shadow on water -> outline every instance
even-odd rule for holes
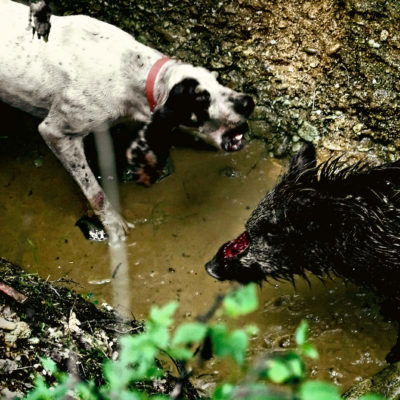
[[[119,186],[122,212],[127,219],[135,223],[136,228],[130,231],[126,244],[129,269],[131,306],[121,311],[140,319],[145,318],[152,304],[162,305],[171,300],[180,300],[178,320],[191,319],[208,309],[216,294],[229,288],[231,284],[216,282],[205,273],[204,264],[211,258],[222,243],[235,237],[243,230],[243,225],[253,208],[275,182],[282,168],[281,163],[265,157],[266,150],[262,141],[253,141],[239,153],[225,154],[211,150],[205,146],[195,149],[188,143],[171,151],[176,172],[151,188],[144,188],[130,183]],[[118,269],[114,278],[109,267],[108,244],[86,241],[75,223],[87,210],[87,204],[72,180],[42,141],[37,132],[37,121],[1,104],[2,122],[0,133],[0,255],[50,280],[66,277],[78,282],[82,293],[91,293],[100,301],[112,302],[111,280],[118,279]],[[303,280],[296,281],[296,289],[289,283],[264,284],[260,291],[260,309],[246,319],[246,323],[257,323],[262,334],[252,340],[250,355],[255,358],[261,351],[277,350],[293,346],[293,332],[301,319],[307,318],[311,326],[311,337],[321,354],[319,360],[309,363],[311,377],[331,380],[347,388],[354,380],[368,376],[382,368],[384,357],[396,338],[394,328],[381,320],[373,298],[351,285],[346,286],[338,280],[322,283],[311,277],[311,290]],[[214,382],[219,374],[229,376],[236,373],[227,365],[215,365],[210,361],[201,383]],[[114,136],[123,149],[127,141],[126,129],[118,127]]]

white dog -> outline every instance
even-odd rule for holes
[[[124,239],[128,226],[123,218],[114,210],[88,165],[84,152],[83,138],[100,126],[110,125],[125,117],[145,123],[143,128],[127,150],[127,158],[135,174],[136,181],[148,185],[154,182],[167,157],[171,130],[180,125],[196,127],[198,135],[225,151],[236,151],[243,146],[243,134],[247,127],[246,120],[253,110],[254,104],[251,97],[234,91],[219,84],[214,74],[205,69],[166,58],[163,54],[138,42],[129,34],[114,26],[84,15],[60,17],[51,15],[51,27],[47,42],[33,36],[27,25],[30,10],[27,6],[7,0],[0,0],[0,100],[43,119],[39,126],[40,134],[78,184],[107,231],[112,242]]]

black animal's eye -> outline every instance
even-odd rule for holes
[[[278,225],[270,222],[265,221],[265,222],[261,224],[261,227],[262,233],[265,237],[269,237],[278,235],[280,234],[280,230]]]

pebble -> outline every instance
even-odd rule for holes
[[[322,141],[322,146],[329,150],[336,151],[343,151],[344,149],[343,147],[338,144],[331,142],[329,139],[325,138]]]
[[[326,52],[329,56],[333,55],[339,51],[341,49],[342,45],[339,43],[335,43],[327,48]]]
[[[5,319],[1,317],[0,318],[0,329],[9,330],[11,331],[15,329],[17,325],[14,322],[8,321]]]
[[[40,339],[36,337],[33,337],[28,339],[29,344],[35,345],[40,343]]]
[[[287,21],[285,20],[281,20],[278,24],[278,28],[281,29],[285,29],[288,25]]]
[[[372,39],[368,40],[368,43],[369,47],[377,49],[381,47],[381,44]]]
[[[309,47],[306,47],[303,49],[307,54],[314,55],[318,53],[318,50],[315,48]]]
[[[26,339],[30,337],[31,333],[29,326],[26,322],[20,321],[15,324],[16,325],[14,329],[10,332],[5,334],[4,337],[5,341],[10,345],[15,343],[17,339]]]
[[[363,124],[362,123],[358,123],[353,126],[353,131],[358,134],[360,133],[363,127]]]
[[[387,40],[389,36],[389,32],[386,30],[382,30],[380,34],[380,39],[381,41],[385,41]]]
[[[294,152],[298,152],[302,146],[303,145],[302,142],[297,142],[298,143],[294,143],[292,146],[292,151]]]
[[[111,279],[107,278],[103,279],[95,280],[89,280],[88,283],[92,285],[102,285],[107,284],[111,282]]]
[[[295,143],[299,141],[300,139],[301,138],[297,135],[293,135],[292,138],[292,142]]]

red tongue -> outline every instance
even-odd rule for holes
[[[224,258],[229,258],[234,257],[239,255],[245,251],[249,245],[249,238],[247,232],[245,231],[237,238],[229,242],[224,246],[223,251]]]

